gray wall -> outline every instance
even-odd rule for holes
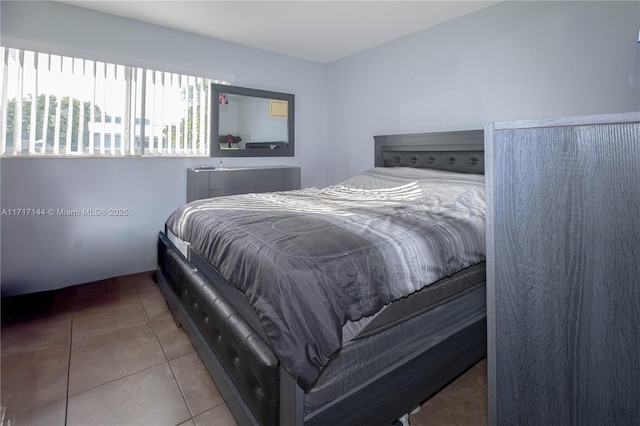
[[[329,161],[329,183],[337,182],[373,166],[373,135],[483,128],[483,123],[508,120],[547,118],[640,110],[640,91],[629,89],[628,80],[633,50],[636,46],[640,16],[640,2],[553,2],[549,1],[527,2],[516,1],[499,4],[467,16],[403,38],[330,64],[328,71],[328,151],[343,153]]]
[[[142,65],[161,64],[176,71],[199,70],[233,76],[236,85],[296,94],[296,157],[277,159],[228,159],[224,165],[269,164],[300,165],[303,186],[322,186],[335,183],[373,166],[373,135],[480,128],[487,122],[640,110],[640,92],[630,90],[627,83],[632,51],[640,22],[640,2],[508,2],[377,47],[326,66],[55,3],[1,2],[2,41],[71,51]],[[179,159],[1,159],[0,164],[2,184],[1,208],[128,208],[131,216],[115,218],[2,218],[2,293],[11,294],[50,289],[155,268],[155,236],[169,213],[186,199],[185,168],[205,160]]]
[[[52,289],[156,268],[155,240],[168,215],[186,201],[186,168],[198,164],[218,164],[218,159],[142,158],[108,159],[9,159],[0,159],[1,208],[52,208],[56,209],[125,208],[130,211],[127,217],[1,217],[1,256],[2,296]],[[300,165],[303,186],[326,186],[326,66],[122,18],[99,13],[56,2],[12,2],[3,0],[0,4],[2,45],[46,50],[64,54],[80,53],[93,58],[215,77],[232,76],[235,85],[296,94],[296,157],[254,159],[234,158],[224,160],[224,165]]]

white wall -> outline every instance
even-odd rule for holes
[[[520,119],[532,119],[633,111],[640,110],[640,91],[629,89],[628,82],[632,53],[636,45],[640,16],[640,2],[554,2],[548,1],[526,2],[517,1],[503,3],[330,64],[328,72],[328,151],[342,154],[330,156],[329,169],[330,185],[373,166],[373,135],[471,129],[482,129],[484,123]]]
[[[1,287],[3,296],[52,289],[156,268],[155,240],[169,214],[186,201],[186,168],[198,164],[218,164],[218,159],[4,159],[0,160],[1,197],[0,208],[52,208],[56,209],[125,208],[130,212],[127,217],[1,217]],[[296,95],[295,157],[269,158],[228,158],[223,165],[300,165],[303,186],[326,186],[326,66],[79,8],[58,2],[16,2],[3,0],[0,4],[0,28],[3,45],[45,50],[63,54],[81,53],[87,57],[209,76],[232,75],[235,85],[291,93]]]

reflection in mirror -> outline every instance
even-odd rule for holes
[[[220,149],[244,149],[248,147],[253,147],[265,149],[276,149],[275,146],[288,143],[287,117],[287,101],[284,101],[232,94],[222,94],[219,115],[219,133]]]
[[[294,95],[282,93],[222,85],[212,84],[212,93],[213,104],[211,120],[211,156],[294,156],[294,124],[293,120],[294,104]]]

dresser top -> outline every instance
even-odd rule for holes
[[[201,166],[195,166],[189,169],[190,171],[199,172],[222,171],[252,170],[275,169],[298,168],[300,166],[291,166],[276,165],[272,166],[249,166],[227,167]]]

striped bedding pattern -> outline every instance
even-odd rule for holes
[[[238,195],[194,201],[179,208],[167,220],[167,227],[179,238],[190,243],[195,251],[210,262],[229,282],[243,292],[260,317],[271,344],[282,363],[304,389],[310,389],[322,369],[342,344],[342,328],[346,323],[364,321],[387,305],[455,272],[485,260],[485,223],[484,176],[408,168],[374,168],[341,183],[323,189],[309,188],[294,191]]]

